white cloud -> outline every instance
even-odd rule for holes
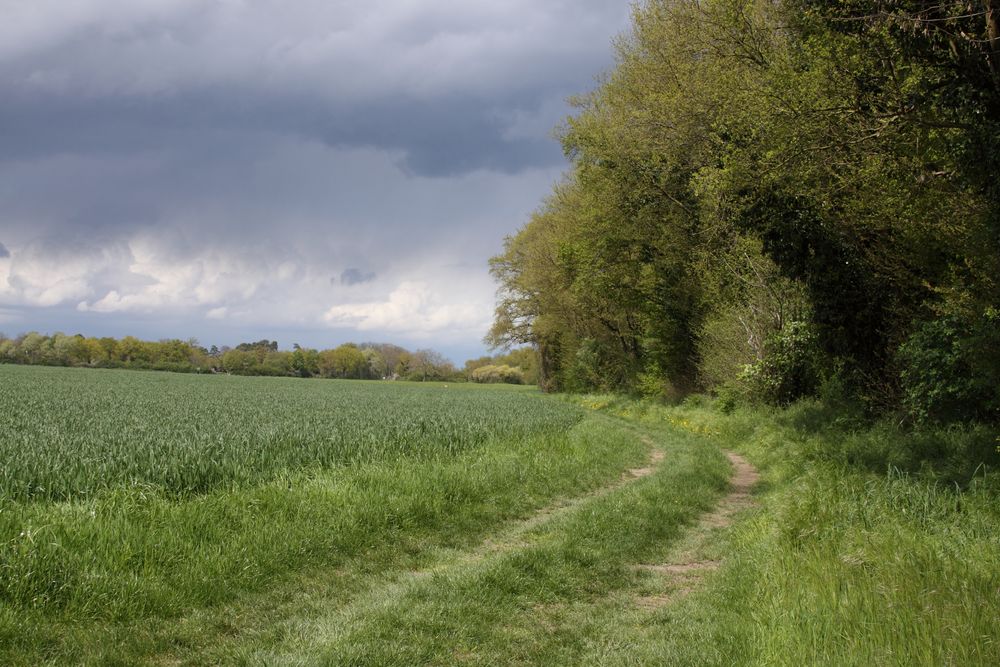
[[[68,248],[54,251],[39,245],[33,245],[21,250],[13,257],[0,261],[0,274],[5,274],[0,281],[0,305],[47,307],[86,297],[90,292],[91,281],[107,264],[121,259],[120,247],[102,249],[86,248]]]
[[[272,280],[288,284],[296,275],[284,264],[273,267],[255,262],[252,255],[238,256],[214,250],[191,256],[181,256],[160,238],[140,237],[128,243],[132,260],[127,266],[127,274],[135,284],[143,283],[128,292],[119,287],[109,290],[96,300],[82,302],[77,306],[80,311],[105,313],[134,311],[151,312],[160,309],[187,309],[233,302],[240,303],[251,300],[261,287]]]
[[[423,282],[405,281],[393,290],[385,300],[361,303],[336,305],[329,309],[324,316],[325,321],[332,326],[355,328],[359,331],[383,331],[396,332],[415,337],[441,333],[484,331],[490,316],[488,305],[466,301],[456,302],[431,289]]]

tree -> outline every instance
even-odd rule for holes
[[[500,287],[495,321],[487,340],[498,347],[527,343],[539,351],[541,385],[549,389],[625,389],[670,396],[744,381],[744,369],[812,368],[780,359],[812,359],[821,350],[825,374],[834,371],[875,410],[900,403],[898,350],[925,323],[949,317],[976,347],[1000,297],[1000,112],[996,12],[992,3],[866,0],[850,3],[806,0],[651,0],[634,11],[633,33],[620,41],[617,65],[596,90],[577,99],[577,112],[561,133],[573,170],[490,265]],[[782,402],[816,384],[766,373],[781,383]]]
[[[406,378],[423,381],[436,380],[443,380],[449,378],[455,371],[454,366],[438,352],[430,349],[420,349],[410,354],[410,371]]]
[[[346,343],[336,348],[320,353],[319,366],[320,372],[324,377],[361,379],[367,372],[369,358],[365,354],[358,346],[352,343]]]

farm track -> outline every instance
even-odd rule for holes
[[[718,558],[706,558],[701,555],[714,532],[731,525],[736,514],[754,505],[751,490],[761,477],[756,468],[740,455],[733,452],[726,452],[727,457],[735,469],[730,479],[731,489],[713,510],[703,515],[672,550],[666,563],[641,564],[637,568],[661,577],[665,593],[637,598],[637,605],[642,608],[654,610],[674,602],[695,590],[706,574],[715,570],[722,564]]]
[[[530,546],[530,541],[525,537],[532,531],[549,522],[569,514],[587,503],[608,495],[626,486],[652,474],[665,458],[665,453],[646,436],[641,438],[651,448],[648,460],[644,466],[627,470],[613,483],[580,495],[564,499],[539,510],[528,518],[517,522],[512,526],[485,540],[480,546],[468,551],[456,551],[444,557],[431,567],[402,574],[383,585],[369,588],[335,613],[341,622],[350,625],[352,621],[363,619],[366,614],[375,609],[391,606],[413,587],[434,576],[442,576],[465,567],[475,566],[490,557]]]
[[[530,533],[597,500],[653,474],[666,458],[666,454],[646,435],[641,438],[650,448],[649,459],[643,466],[627,470],[615,482],[581,495],[559,501],[514,524],[472,550],[447,552],[431,567],[398,575],[389,582],[363,590],[351,600],[328,615],[307,621],[300,619],[295,632],[305,643],[320,637],[324,643],[345,638],[374,612],[390,609],[420,585],[435,577],[450,578],[469,568],[476,567],[492,557],[532,546]],[[719,561],[699,559],[697,554],[704,546],[711,532],[730,525],[735,515],[753,504],[750,493],[759,476],[755,468],[738,454],[727,452],[727,456],[734,467],[730,491],[713,510],[701,516],[695,524],[686,530],[666,563],[637,565],[636,568],[652,572],[663,579],[664,588],[671,590],[669,594],[637,598],[636,603],[640,609],[656,609],[677,599],[695,588],[706,573],[718,567]]]

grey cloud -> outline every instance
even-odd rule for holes
[[[67,9],[64,0],[35,0],[18,11],[18,21],[0,25],[0,80],[15,90],[50,90],[76,97],[119,95],[158,97],[186,89],[243,86],[276,91],[316,90],[334,99],[358,100],[385,90],[405,91],[431,97],[456,89],[495,91],[550,84],[555,77],[589,76],[605,64],[607,37],[624,26],[630,3],[601,0],[500,0],[466,3],[426,0],[420,3],[374,0],[366,3],[298,0],[294,5],[278,0],[233,3],[210,0],[161,0],[154,5],[116,0],[90,0]]]
[[[20,96],[0,107],[3,147],[0,160],[23,160],[58,154],[76,154],[113,156],[184,150],[206,152],[218,138],[238,133],[262,136],[296,136],[345,148],[369,147],[401,154],[403,167],[417,175],[448,176],[485,168],[510,173],[533,167],[548,167],[563,162],[560,147],[547,136],[521,136],[511,133],[516,116],[549,111],[543,122],[550,127],[560,120],[545,103],[567,97],[574,89],[564,85],[555,90],[520,92],[483,98],[457,92],[429,99],[390,94],[355,104],[343,104],[308,95],[270,97],[243,90],[196,91],[153,100],[120,98],[75,100],[47,95]],[[241,162],[244,157],[239,149],[226,154],[235,162]]]
[[[200,151],[187,146],[147,156],[82,156],[32,160],[30,165],[0,162],[0,237],[19,246],[38,236],[77,238],[99,234],[115,240],[138,233],[172,231],[194,245],[222,246],[232,252],[244,253],[263,243],[275,254],[275,234],[309,259],[351,267],[356,257],[379,258],[369,269],[380,271],[379,263],[397,264],[400,257],[420,257],[427,251],[460,245],[464,249],[497,248],[504,234],[519,226],[557,175],[560,167],[517,174],[483,172],[452,178],[406,177],[391,154],[369,149],[340,149],[289,137],[235,133],[229,136],[205,136]],[[29,222],[3,233],[4,218]]]
[[[373,272],[364,272],[356,268],[349,268],[341,273],[340,280],[344,285],[351,286],[371,282],[376,279],[376,274]]]
[[[0,259],[5,258],[9,258],[10,254],[9,250],[5,247],[3,243],[0,243]]]
[[[73,322],[120,336],[133,321],[112,313],[75,311],[78,300],[94,305],[111,293],[154,297],[163,291],[150,280],[177,287],[176,312],[131,310],[152,336],[198,334],[223,324],[185,313],[185,300],[200,289],[199,308],[230,306],[227,322],[260,327],[246,338],[272,337],[278,319],[293,332],[279,337],[306,341],[310,316],[332,307],[330,282],[360,286],[337,295],[377,304],[402,282],[434,279],[444,292],[468,286],[466,301],[493,299],[485,261],[537,205],[565,165],[558,145],[545,132],[568,112],[564,97],[591,89],[594,76],[611,62],[610,39],[626,22],[630,3],[601,0],[500,0],[471,3],[325,0],[229,2],[210,0],[159,0],[155,3],[103,0],[67,4],[62,0],[34,0],[20,9],[18,23],[0,23],[0,238],[16,251],[8,277],[0,273],[0,306],[14,306],[27,327],[73,329]],[[260,314],[256,325],[235,315],[255,307]],[[352,267],[331,280],[330,267]],[[62,305],[29,308],[28,301]]]
[[[629,13],[627,3],[550,1],[477,3],[457,8],[445,2],[408,3],[376,2],[368,9],[351,3],[301,2],[292,10],[277,0],[226,6],[200,0],[163,1],[157,11],[98,0],[67,15],[44,8],[56,0],[39,0],[34,23],[22,16],[22,32],[34,26],[33,41],[18,33],[7,35],[13,54],[0,53],[0,122],[3,159],[65,153],[116,154],[199,146],[209,133],[235,131],[300,135],[342,147],[371,147],[401,153],[404,166],[415,174],[446,176],[483,168],[509,172],[559,163],[561,152],[547,137],[528,137],[509,132],[515,115],[540,111],[549,102],[590,88],[593,75],[608,63],[608,40]]]

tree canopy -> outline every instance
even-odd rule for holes
[[[564,180],[490,265],[500,287],[496,318],[487,340],[497,346],[528,343],[538,347],[541,385],[552,390],[628,390],[671,397],[698,390],[751,395],[782,404],[834,383],[875,411],[908,406],[913,418],[996,418],[1000,408],[997,315],[1000,298],[1000,43],[993,1],[649,0],[635,7],[631,33],[619,39],[617,64],[594,91],[575,100],[577,111],[559,131],[572,166]],[[949,392],[961,411],[928,409],[936,390]],[[927,378],[953,378],[933,392]]]

